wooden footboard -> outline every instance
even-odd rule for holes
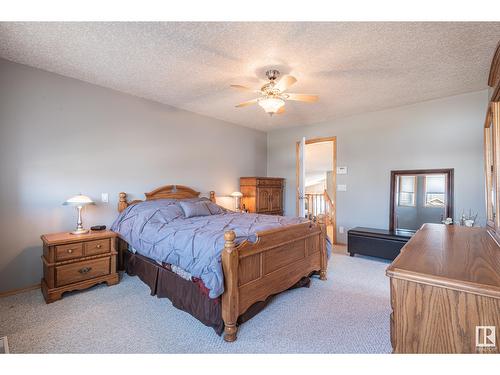
[[[237,247],[234,242],[236,234],[232,231],[225,232],[225,245],[222,256],[225,285],[225,291],[222,297],[222,315],[225,325],[224,339],[229,342],[237,340],[237,318],[256,302],[263,301],[269,296],[286,290],[291,287],[301,279],[315,271],[319,271],[321,280],[326,280],[327,257],[326,250],[326,233],[324,224],[304,223],[275,229],[258,233],[256,243],[245,241]]]

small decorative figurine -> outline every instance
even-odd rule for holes
[[[472,227],[473,227],[476,222],[478,214],[479,213],[473,214],[471,209],[469,209],[469,211],[468,215],[463,212],[462,213],[460,223],[461,226]]]
[[[453,224],[453,219],[449,217],[447,218],[446,219],[441,222],[446,225],[450,225]]]

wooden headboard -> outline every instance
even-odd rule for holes
[[[146,200],[165,199],[182,199],[199,198],[200,193],[188,187],[181,185],[165,185],[145,194]],[[127,194],[124,192],[120,192],[119,195],[118,211],[120,212],[127,208],[128,206],[143,201],[141,200],[136,200],[129,202],[127,200]],[[210,190],[210,200],[215,203],[215,192]]]

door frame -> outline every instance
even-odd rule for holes
[[[332,175],[333,195],[331,198],[334,204],[332,225],[333,227],[333,236],[332,241],[335,245],[337,236],[336,231],[336,189],[337,191],[336,182],[337,178],[336,174],[337,160],[337,146],[336,135],[331,137],[323,137],[308,139],[306,139],[305,143],[306,145],[311,144],[323,142],[327,142],[331,141],[333,145],[333,162]],[[300,141],[296,141],[296,188],[295,192],[296,198],[296,215],[299,216],[299,184],[300,172],[299,168],[300,148]]]

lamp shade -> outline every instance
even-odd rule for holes
[[[230,194],[232,195],[230,196],[234,197],[238,197],[238,198],[243,196],[244,195],[240,192],[234,192]]]
[[[277,112],[285,103],[282,99],[274,97],[267,97],[269,98],[265,98],[258,101],[258,104],[264,109],[266,113],[273,114]]]
[[[87,196],[79,194],[68,199],[63,203],[63,205],[80,206],[82,206],[96,204]]]

